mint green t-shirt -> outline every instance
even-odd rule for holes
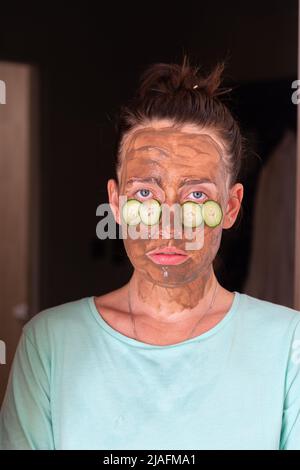
[[[300,449],[300,311],[258,299],[235,291],[233,304],[223,319],[210,330],[198,336],[173,345],[160,346],[152,345],[130,338],[111,327],[97,311],[93,297],[84,298],[42,311],[25,325],[14,361],[0,419],[0,449],[159,449]]]

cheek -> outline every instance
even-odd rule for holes
[[[141,262],[142,259],[144,262],[148,260],[150,261],[146,255],[145,257],[145,253],[151,250],[150,243],[150,241],[148,240],[139,239],[135,240],[129,237],[126,239],[124,239],[124,246],[128,256],[133,263],[134,264],[137,262]]]
[[[218,250],[219,247],[221,242],[222,232],[222,228],[221,226],[219,227],[215,227],[214,229],[210,228],[208,228],[205,232],[204,246],[209,252]]]
[[[198,250],[194,250],[193,257],[196,262],[211,260],[213,260],[216,255],[219,248],[221,242],[222,232],[222,227],[217,227],[213,229],[209,228],[206,228],[204,234],[203,247]]]
[[[212,247],[216,247],[218,248],[220,244],[222,235],[222,227],[218,228],[213,229],[215,230],[211,230],[209,243],[210,243]]]

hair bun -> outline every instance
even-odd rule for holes
[[[159,63],[153,64],[145,70],[141,77],[138,92],[138,96],[143,99],[148,95],[154,92],[162,93],[172,95],[175,93],[188,92],[196,93],[201,92],[212,98],[231,91],[231,89],[221,89],[220,86],[222,80],[222,76],[225,66],[225,62],[219,62],[209,74],[205,76],[199,73],[199,67],[190,65],[188,58],[184,56],[182,65],[176,64],[171,64]]]

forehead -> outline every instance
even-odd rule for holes
[[[198,162],[204,164],[213,163],[217,164],[221,160],[222,151],[221,147],[211,135],[192,131],[188,131],[177,130],[170,128],[155,129],[151,128],[144,128],[136,131],[130,136],[124,147],[125,152],[125,160],[129,163],[133,164],[138,163],[142,164],[147,161],[149,162],[153,159],[158,159],[161,163],[165,162],[169,165],[170,163],[196,165]]]

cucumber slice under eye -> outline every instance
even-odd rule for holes
[[[141,222],[141,218],[139,214],[139,210],[141,205],[141,201],[134,199],[130,199],[126,201],[126,202],[123,206],[122,211],[122,215],[124,220],[126,224],[131,225],[136,225],[140,223]]]
[[[208,200],[203,203],[202,212],[203,218],[205,223],[210,227],[214,227],[218,226],[221,222],[223,215],[222,209],[220,205],[215,201],[211,200]]]
[[[188,201],[182,204],[182,222],[184,226],[192,228],[200,226],[203,221],[210,227],[215,227],[220,224],[223,216],[223,213],[220,205],[216,201],[208,200],[201,204],[192,201]],[[143,202],[136,199],[129,199],[123,206],[122,211],[122,215],[125,222],[129,225],[136,225],[142,222],[146,225],[153,225],[159,222],[161,214],[161,206],[160,202],[154,199],[150,199]]]
[[[202,210],[201,205],[192,201],[186,201],[182,206],[182,222],[185,227],[193,228],[196,227],[200,226],[203,221]]]
[[[139,209],[139,214],[142,222],[146,225],[150,225],[151,226],[156,224],[159,222],[161,214],[161,204],[155,199],[150,199],[142,202]]]

